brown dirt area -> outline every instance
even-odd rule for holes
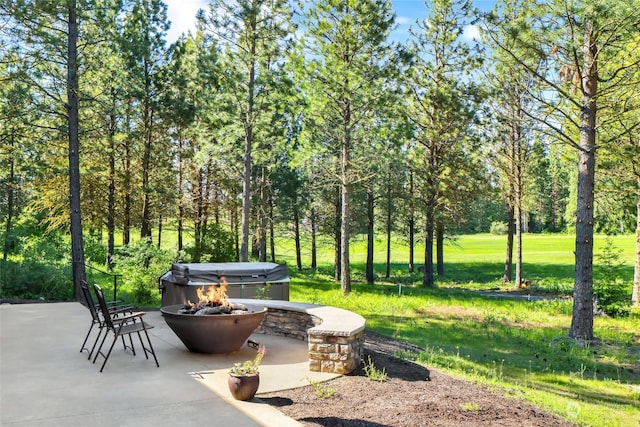
[[[333,389],[334,393],[331,397],[318,397],[311,385],[295,389],[257,395],[260,399],[306,426],[344,427],[421,426],[517,426],[521,427],[538,426],[573,426],[573,424],[523,401],[507,398],[480,385],[474,384],[393,356],[394,351],[402,350],[415,351],[419,350],[411,345],[367,331],[365,335],[365,348],[363,360],[368,361],[369,356],[376,369],[385,369],[389,379],[383,382],[371,381],[361,367],[352,373],[322,384],[318,387]]]

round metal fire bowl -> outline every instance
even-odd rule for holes
[[[263,320],[264,316],[267,311],[267,307],[248,307],[249,311],[243,314],[205,315],[179,314],[178,310],[184,308],[184,304],[161,307],[161,312],[167,324],[191,352],[204,353],[226,354],[238,350]]]

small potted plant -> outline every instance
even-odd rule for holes
[[[243,363],[235,363],[229,372],[228,383],[231,394],[236,399],[246,401],[251,400],[254,396],[259,386],[259,366],[266,352],[266,347],[260,344],[257,349],[257,354],[253,360],[248,360]]]

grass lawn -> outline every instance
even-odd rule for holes
[[[351,254],[354,281],[352,293],[346,297],[342,295],[339,284],[332,280],[333,253],[331,241],[321,242],[317,271],[296,272],[293,242],[277,241],[277,259],[288,263],[292,274],[291,300],[333,305],[359,313],[367,319],[367,328],[413,343],[424,349],[419,354],[403,355],[425,365],[493,387],[505,395],[523,398],[580,425],[603,426],[638,426],[640,418],[640,313],[636,311],[630,317],[614,319],[604,316],[596,317],[594,327],[598,342],[584,346],[567,339],[572,307],[571,300],[564,298],[541,301],[489,297],[476,291],[492,289],[504,290],[512,287],[501,283],[504,258],[505,236],[476,235],[460,237],[456,242],[449,242],[445,250],[445,276],[438,279],[438,286],[432,289],[420,287],[420,275],[407,273],[408,251],[397,242],[393,244],[391,278],[384,279],[385,243],[377,242],[375,257],[378,280],[374,286],[363,283],[366,241],[355,238]],[[574,237],[561,235],[525,235],[523,276],[532,282],[529,292],[570,294],[573,286],[573,253]],[[626,283],[631,283],[633,275],[634,236],[620,236],[613,239],[623,265],[621,271]],[[605,244],[605,236],[598,236],[595,243],[595,269]],[[310,258],[306,246],[302,264]],[[422,248],[417,248],[416,256],[422,257]]]

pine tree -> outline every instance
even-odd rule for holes
[[[299,70],[306,84],[310,107],[307,119],[315,128],[319,150],[325,151],[327,158],[335,158],[331,163],[339,186],[334,190],[336,205],[336,238],[336,272],[339,276],[343,293],[348,294],[351,290],[350,261],[349,249],[352,208],[351,201],[354,184],[361,180],[360,167],[356,154],[368,140],[367,135],[369,124],[386,95],[384,88],[394,76],[395,66],[393,52],[387,38],[394,22],[390,2],[382,0],[329,0],[316,2],[306,8],[302,6],[302,25],[306,31],[302,43],[307,60]]]
[[[222,101],[225,105],[224,111],[227,124],[222,142],[234,146],[238,140],[243,141],[242,157],[243,161],[243,170],[242,207],[240,261],[247,261],[249,257],[249,244],[251,213],[252,179],[256,149],[268,151],[268,131],[272,125],[271,120],[276,107],[275,98],[278,88],[280,67],[278,63],[283,57],[283,50],[292,31],[291,22],[291,12],[285,0],[242,0],[232,3],[221,0],[216,0],[209,5],[208,12],[198,15],[204,32],[213,36],[218,40],[222,52],[221,59],[222,63],[219,69],[219,80],[226,98]],[[264,245],[264,234],[259,234],[263,245]]]
[[[489,22],[503,26],[513,35],[514,45],[509,47],[494,37],[493,41],[523,69],[540,83],[529,95],[541,106],[528,116],[544,125],[548,133],[577,150],[577,186],[574,303],[569,336],[577,340],[593,340],[593,250],[596,153],[603,147],[599,145],[598,134],[608,121],[606,104],[607,94],[630,83],[628,69],[639,64],[637,60],[615,66],[614,61],[631,40],[637,37],[638,8],[635,1],[625,0],[613,3],[604,0],[571,2],[563,0],[556,0],[542,4],[535,2],[523,2],[525,13],[517,19],[507,16],[493,15]]]
[[[152,160],[156,151],[161,152],[160,148],[155,146],[156,136],[154,135],[159,109],[160,88],[158,87],[159,75],[165,54],[165,47],[164,36],[168,28],[166,6],[161,0],[135,0],[125,7],[126,14],[123,25],[120,48],[124,55],[129,75],[130,86],[128,96],[132,98],[132,105],[139,108],[141,122],[135,125],[139,131],[129,137],[135,136],[134,140],[140,144],[142,155],[140,167],[142,198],[140,237],[151,242],[151,197],[154,187],[151,182]]]
[[[436,236],[437,223],[443,219],[438,217],[438,213],[445,204],[444,189],[447,185],[447,176],[451,170],[464,171],[465,142],[469,140],[469,132],[475,116],[476,87],[463,81],[461,77],[479,65],[479,58],[472,46],[460,39],[465,25],[472,22],[473,10],[470,1],[439,0],[430,3],[429,17],[419,22],[418,28],[411,31],[414,48],[417,54],[407,80],[411,98],[411,104],[407,113],[416,130],[415,161],[414,168],[416,184],[416,190],[425,214],[425,246],[423,284],[431,287],[435,283],[433,263],[434,240]]]

